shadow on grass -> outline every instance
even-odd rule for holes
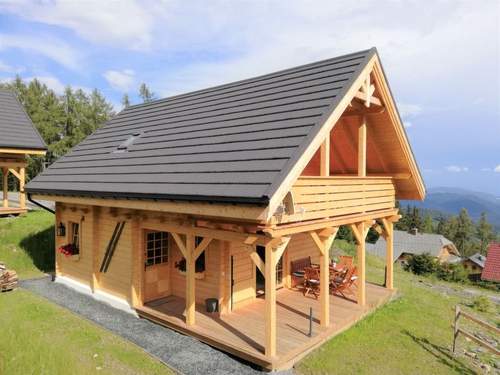
[[[407,330],[403,330],[402,333],[408,336],[417,344],[429,353],[435,357],[438,361],[452,369],[462,374],[476,374],[476,372],[469,368],[464,364],[456,359],[448,348],[431,343],[427,338],[417,337]]]
[[[54,248],[55,246],[54,240],[55,230],[53,226],[52,226],[42,231],[28,236],[21,240],[20,245],[30,257],[33,261],[34,265],[42,272],[50,272],[54,270],[55,258]]]

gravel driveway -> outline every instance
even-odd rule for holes
[[[49,277],[20,281],[21,287],[45,298],[103,327],[136,344],[152,355],[156,357],[178,372],[184,374],[261,374],[264,373],[235,358],[203,343],[191,337],[180,334],[144,319],[139,319],[128,313],[116,309],[105,303],[95,300],[91,297],[80,293],[62,284],[51,282]],[[293,374],[292,370],[279,373],[282,374]]]

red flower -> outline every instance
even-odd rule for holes
[[[71,244],[67,244],[58,248],[58,252],[65,255],[66,256],[71,256],[77,254],[78,254],[78,250],[75,245]]]

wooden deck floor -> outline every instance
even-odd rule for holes
[[[219,317],[204,312],[204,306],[197,306],[196,315],[196,325],[188,328],[184,321],[184,313],[185,303],[183,298],[171,296],[149,303],[138,310],[139,315],[199,339],[213,346],[268,369],[282,369],[290,367],[312,350],[330,338],[348,328],[367,314],[390,299],[393,292],[377,285],[367,284],[367,304],[363,309],[354,302],[331,295],[330,304],[331,326],[327,329],[321,329],[318,319],[319,313],[319,301],[312,296],[304,297],[300,291],[282,289],[277,292],[277,355],[272,361],[264,356],[264,300],[260,299],[234,312]],[[314,318],[313,324],[313,336],[309,338],[309,310],[312,306]]]

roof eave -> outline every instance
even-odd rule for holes
[[[51,196],[66,196],[90,198],[111,199],[137,200],[160,201],[174,201],[201,202],[219,204],[231,204],[254,205],[265,207],[269,204],[269,198],[265,196],[259,197],[236,197],[214,196],[181,195],[161,194],[139,193],[112,192],[88,191],[60,190],[28,188],[27,186],[26,191],[30,194],[35,194]]]

